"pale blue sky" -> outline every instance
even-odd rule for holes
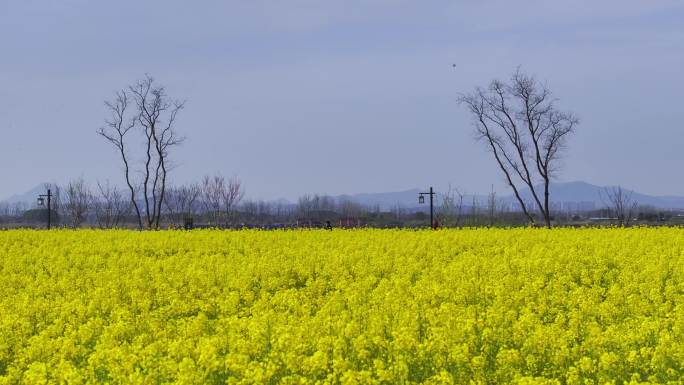
[[[199,180],[202,174],[217,172],[241,177],[251,198],[294,198],[306,192],[339,193],[392,191],[431,185],[442,188],[450,183],[468,192],[487,192],[492,184],[505,192],[501,176],[482,146],[473,142],[469,116],[456,103],[457,94],[485,84],[494,77],[505,78],[519,65],[548,83],[562,108],[574,111],[582,120],[565,161],[561,180],[582,180],[599,184],[621,184],[645,193],[684,195],[684,179],[679,175],[684,163],[684,107],[684,3],[678,0],[542,1],[301,1],[178,1],[0,0],[0,199],[47,181],[64,182],[73,177],[121,181],[117,155],[95,132],[107,114],[102,101],[148,72],[165,84],[171,95],[189,100],[177,127],[190,139],[176,154],[177,167],[172,178],[177,182]]]

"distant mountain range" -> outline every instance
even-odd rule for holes
[[[37,200],[39,194],[46,194],[45,182],[42,184],[38,185],[31,189],[25,192],[19,194],[15,194],[6,199],[1,199],[0,202],[12,204],[19,203],[23,203],[29,205],[35,204]]]
[[[600,208],[607,204],[601,198],[605,199],[605,187],[595,185],[580,181],[571,182],[555,183],[551,185],[551,199],[554,204],[569,207],[578,207],[586,209]],[[347,200],[371,207],[379,206],[381,210],[386,211],[398,207],[407,210],[427,210],[427,205],[418,205],[418,193],[426,191],[423,189],[411,189],[403,191],[378,193],[364,193],[333,196],[339,200]],[[684,209],[684,196],[655,196],[643,194],[633,191],[632,198],[640,204],[652,206],[663,209]],[[29,205],[34,204],[38,195],[45,193],[45,184],[41,184],[26,192],[17,194],[1,201],[8,203],[24,202]],[[488,199],[486,195],[469,195],[464,196],[464,205],[469,206],[475,201],[480,205],[484,205]],[[498,201],[517,207],[517,202],[514,195],[497,195]],[[440,204],[443,197],[442,192],[437,192],[434,204]],[[524,189],[523,200],[532,201],[531,193]],[[279,203],[286,203],[282,199]]]
[[[603,187],[576,180],[575,182],[558,183],[550,185],[550,195],[553,202],[592,202],[599,208],[606,205],[605,201],[606,197],[605,190],[618,186],[611,186]],[[626,192],[631,193],[631,198],[640,205],[649,205],[657,208],[670,209],[684,209],[684,197],[680,196],[655,196],[643,194],[629,189],[624,189]],[[525,199],[531,199],[531,194],[525,191],[524,195]],[[514,199],[512,195],[508,199]]]
[[[605,189],[613,186],[603,187],[580,181],[555,183],[550,186],[551,201],[556,204],[571,207],[578,207],[588,209],[606,207]],[[377,193],[367,193],[338,196],[335,198],[346,199],[369,206],[379,205],[382,210],[389,210],[398,205],[406,209],[422,209],[426,206],[419,206],[417,201],[419,192],[423,192],[426,190],[411,189],[399,192]],[[638,204],[649,205],[663,209],[684,209],[684,196],[652,196],[625,189],[627,191],[632,193],[632,197]],[[464,196],[464,205],[468,206],[472,205],[473,199],[480,205],[484,205],[487,200],[487,195],[469,195]],[[498,200],[517,207],[517,201],[513,194],[496,196]],[[532,196],[526,188],[522,193],[524,201],[532,201]],[[436,204],[442,201],[443,196],[439,191],[436,198]],[[540,185],[539,192],[543,191]]]

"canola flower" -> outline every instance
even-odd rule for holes
[[[629,229],[477,229],[428,231],[390,230],[280,231],[181,231],[153,232],[78,230],[41,231],[19,230],[0,233],[0,384],[591,384],[682,383],[684,368],[684,228],[633,228]]]

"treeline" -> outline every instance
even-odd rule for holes
[[[221,175],[205,176],[200,182],[166,186],[163,196],[159,195],[160,203],[156,228],[207,227],[232,228],[250,227],[271,228],[294,227],[322,227],[328,224],[337,227],[429,227],[429,208],[403,207],[398,204],[388,208],[378,205],[366,206],[348,199],[314,194],[303,195],[294,203],[283,201],[276,202],[249,200],[244,198],[244,186],[237,177],[227,178]],[[152,212],[158,210],[140,198],[135,202],[139,209],[139,214],[125,189],[106,181],[90,185],[82,178],[77,178],[64,185],[46,184],[44,188],[51,191],[51,221],[53,226],[75,228],[81,227],[108,228],[140,228],[141,218],[152,217]],[[512,211],[492,194],[485,205],[474,200],[466,205],[462,194],[450,189],[435,202],[435,217],[440,226],[457,227],[468,226],[525,224],[524,219],[519,212]],[[4,227],[41,227],[47,222],[48,212],[45,201],[43,206],[20,203],[0,203],[0,223]]]
[[[152,217],[157,229],[163,225],[173,227],[182,225],[185,219],[197,217],[214,226],[226,226],[243,196],[243,190],[240,180],[236,178],[229,179],[219,175],[204,177],[201,182],[177,186],[166,186],[163,195],[159,194],[154,195],[156,200],[148,202],[141,199],[132,201],[126,190],[108,182],[99,182],[92,186],[86,183],[83,178],[75,179],[64,185],[46,184],[44,189],[52,191],[50,216],[53,223],[59,226],[76,228],[86,226],[90,227],[111,228],[140,227],[140,222]],[[0,223],[17,225],[31,225],[47,221],[47,207],[30,207],[25,203],[0,203]]]
[[[348,199],[314,194],[303,195],[296,202],[252,200],[244,199],[244,186],[238,178],[226,178],[220,175],[205,176],[200,182],[167,187],[161,206],[159,228],[182,228],[189,224],[193,227],[244,228],[266,228],[323,227],[329,223],[335,227],[429,227],[429,209],[428,205],[407,207],[397,204],[387,207],[363,205]],[[75,228],[81,227],[104,228],[139,228],[139,221],[126,190],[107,182],[90,185],[80,178],[63,185],[45,184],[45,190],[50,189],[53,195],[51,204],[52,226]],[[457,190],[449,188],[445,193],[439,195],[435,202],[435,218],[437,227],[520,226],[528,225],[527,219],[515,205],[498,198],[494,191],[485,197],[467,197]],[[679,211],[658,209],[652,206],[638,205],[627,197],[619,204],[593,210],[564,210],[559,208],[551,212],[556,225],[618,225],[679,223],[683,217]],[[44,227],[47,221],[47,207],[23,203],[0,203],[0,227]],[[146,216],[144,202],[138,201],[138,206],[144,209],[140,216]]]

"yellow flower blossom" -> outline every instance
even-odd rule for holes
[[[681,383],[684,373],[684,228],[520,229],[469,229],[432,231],[390,230],[221,231],[213,230],[155,232],[79,230],[36,231],[18,230],[0,232],[0,384],[507,384],[594,384]]]

